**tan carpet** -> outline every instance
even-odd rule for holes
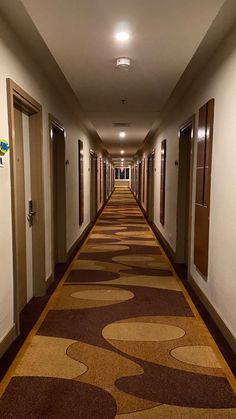
[[[2,397],[0,401],[0,418],[20,418],[143,419],[187,419],[236,418],[236,397],[232,388],[235,384],[235,380],[186,292],[175,275],[167,258],[164,254],[147,224],[129,189],[117,189],[113,195],[85,243],[53,296],[35,328],[32,332],[2,384]]]

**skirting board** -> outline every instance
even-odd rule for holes
[[[67,252],[67,259],[66,263],[69,264],[81,246],[85,240],[89,233],[93,225],[93,223],[89,223],[82,233],[76,241]]]
[[[190,277],[188,282],[189,282],[192,288],[209,313],[212,318],[221,332],[236,355],[236,340],[215,309],[204,293],[202,291],[196,283],[192,277]]]
[[[46,291],[52,283],[53,281],[53,275],[52,274],[47,278],[46,283]]]
[[[167,241],[154,223],[149,221],[146,210],[144,208],[140,203],[131,188],[131,191],[144,216],[148,223],[152,229],[158,240],[170,258],[172,262],[175,262],[176,258],[175,252]]]
[[[16,337],[16,328],[14,324],[7,334],[0,343],[0,358],[1,358],[10,346],[15,339]]]
[[[160,242],[162,246],[168,255],[169,256],[171,257],[172,262],[175,262],[176,257],[174,251],[170,245],[164,237],[160,231],[157,227],[152,221],[151,223],[149,223],[157,238]]]
[[[80,236],[67,252],[67,259],[66,263],[69,267],[69,265],[75,255],[86,239],[90,231],[98,218],[102,212],[109,199],[111,196],[111,194],[105,204],[102,205],[96,216],[96,218],[94,222],[90,222],[86,228],[84,230]]]

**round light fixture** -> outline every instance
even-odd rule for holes
[[[128,32],[122,31],[123,32],[118,32],[115,36],[115,38],[119,41],[125,41],[129,40],[130,36]]]
[[[121,162],[124,162],[124,158],[121,158]]]
[[[123,154],[124,154],[124,150],[121,150],[120,153]]]
[[[123,57],[121,57],[116,60],[116,66],[119,70],[124,71],[130,70],[129,69],[131,64],[131,60],[129,58]]]
[[[121,131],[119,134],[120,138],[125,138],[126,134],[125,131]]]

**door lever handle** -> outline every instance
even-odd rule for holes
[[[30,211],[27,216],[27,219],[30,227],[32,226],[33,222],[33,218],[36,214],[36,212],[34,211]]]

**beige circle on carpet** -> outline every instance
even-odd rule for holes
[[[174,326],[166,324],[151,323],[139,322],[130,322],[128,323],[114,323],[107,326],[103,329],[102,333],[105,339],[111,340],[130,341],[141,341],[150,342],[155,341],[155,342],[172,340],[181,338],[185,335],[185,331],[181,328]]]
[[[93,245],[87,244],[86,247],[83,248],[83,252],[85,253],[89,253],[91,252],[95,253],[108,252],[113,252],[125,250],[129,249],[129,246],[127,246],[116,244],[104,245],[103,243],[99,248],[97,245]]]
[[[134,298],[134,294],[131,292],[126,290],[111,288],[113,289],[95,289],[79,291],[72,294],[71,295],[72,297],[85,300],[89,300],[108,301],[125,301]]]
[[[118,225],[114,226],[115,225],[109,226],[103,226],[97,225],[94,227],[94,231],[99,230],[125,230],[128,228],[124,226],[116,226]]]
[[[117,256],[113,257],[113,260],[115,260],[119,262],[129,263],[134,262],[151,262],[155,261],[155,257],[153,256],[134,255],[133,255],[134,254],[130,255],[125,255]]]
[[[221,368],[221,366],[218,361],[211,347],[207,346],[203,346],[197,345],[195,346],[185,346],[176,348],[171,351],[171,355],[178,360],[186,363],[203,367],[214,368]]]
[[[144,230],[146,231],[142,232],[144,231],[123,231],[115,233],[116,235],[121,236],[127,236],[134,237],[138,236],[145,237],[153,237],[152,233],[149,231]]]

